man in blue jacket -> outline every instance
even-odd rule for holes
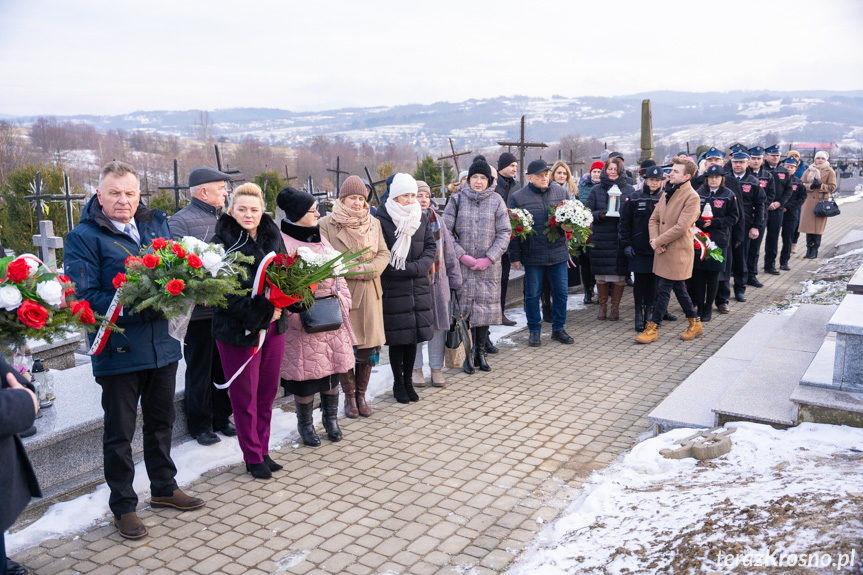
[[[144,459],[150,481],[152,508],[169,507],[182,510],[200,508],[205,502],[181,492],[175,480],[176,468],[170,454],[174,412],[175,375],[181,354],[179,342],[168,335],[168,321],[152,310],[134,314],[124,310],[115,322],[124,333],[111,333],[102,351],[92,357],[92,369],[97,382],[102,388],[102,406],[105,413],[103,442],[104,472],[111,493],[109,501],[120,535],[131,540],[146,536],[147,530],[136,514],[138,499],[133,487],[134,467],[131,445],[135,429],[138,401],[142,407]],[[105,315],[116,293],[112,280],[123,271],[126,257],[148,247],[155,238],[171,239],[165,212],[147,209],[140,201],[140,188],[137,173],[132,166],[114,160],[102,168],[96,195],[84,207],[79,224],[67,235],[64,263],[66,273],[76,285],[76,296],[89,302],[95,311]]]
[[[550,182],[550,168],[544,160],[535,160],[528,165],[527,176],[529,184],[516,192],[510,197],[509,208],[519,208],[529,211],[533,217],[535,233],[523,241],[510,241],[509,257],[513,267],[518,270],[524,266],[525,274],[524,294],[526,299],[524,304],[529,330],[529,346],[540,347],[541,316],[540,307],[540,293],[543,276],[548,275],[552,291],[552,339],[565,344],[572,344],[574,340],[564,330],[567,311],[567,263],[570,257],[563,232],[554,242],[550,241],[544,233],[550,213],[549,208],[553,208],[568,197],[566,190],[560,185]]]

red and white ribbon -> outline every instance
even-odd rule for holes
[[[86,355],[99,355],[103,350],[107,342],[112,330],[107,323],[103,322],[95,336],[92,344]],[[115,324],[123,308],[118,303],[122,287],[116,291],[107,311],[106,316],[111,323]]]
[[[259,265],[255,275],[252,288],[251,297],[262,294],[266,285],[265,277],[266,271],[269,266],[276,257],[277,253],[270,251],[263,259]],[[259,339],[258,344],[253,350],[252,354],[234,374],[223,384],[214,384],[217,389],[227,389],[233,382],[244,370],[261,348],[266,338],[267,329],[266,328],[259,331]],[[250,334],[250,331],[246,331],[246,335]]]
[[[699,239],[698,234],[700,231],[697,227],[695,236],[694,234],[694,239],[695,243],[699,246],[700,250],[700,261],[703,261],[705,258],[707,249],[704,243]]]

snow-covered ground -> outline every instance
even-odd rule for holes
[[[645,441],[604,470],[591,475],[579,496],[559,518],[544,529],[509,571],[510,575],[653,573],[756,572],[783,573],[796,572],[819,573],[860,572],[863,568],[863,514],[863,429],[809,423],[783,431],[765,425],[741,422],[727,425],[734,428],[731,453],[703,463],[692,459],[673,460],[662,457],[659,451],[692,434],[694,430],[678,429]]]
[[[6,537],[7,553],[11,555],[47,539],[66,536],[82,531],[94,525],[107,523],[111,520],[108,505],[109,489],[103,482],[94,492],[69,501],[53,505],[39,519]],[[241,464],[244,459],[236,439],[223,437],[220,443],[210,446],[202,446],[192,439],[172,449],[172,456],[178,468],[177,481],[181,487],[188,485],[199,479],[203,473],[214,469]],[[273,415],[270,445],[271,451],[285,451],[300,448],[299,438],[296,429],[296,417],[294,413],[275,408]],[[380,365],[374,368],[367,395],[369,399],[392,392],[392,376],[389,365]],[[508,317],[518,323],[515,327],[493,326],[490,331],[492,338],[496,343],[511,344],[510,334],[526,327],[526,318],[522,308],[507,311]],[[134,487],[141,501],[149,500],[149,480],[143,461],[136,466]],[[568,310],[583,309],[580,295],[569,295]],[[427,347],[423,346],[425,373],[429,375]],[[316,425],[320,425],[320,411],[315,410]],[[339,413],[343,416],[343,405]],[[273,456],[278,461],[278,453]]]

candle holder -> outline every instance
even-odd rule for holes
[[[623,194],[615,183],[608,191],[608,206],[606,214],[607,217],[620,217],[620,214],[618,210],[619,204],[619,197]]]

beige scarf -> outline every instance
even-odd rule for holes
[[[353,210],[347,207],[342,201],[338,200],[333,204],[332,213],[334,222],[346,230],[352,241],[352,248],[358,249],[371,248],[360,258],[364,261],[373,259],[378,250],[379,234],[371,234],[371,224],[372,220],[368,206],[360,210]]]

